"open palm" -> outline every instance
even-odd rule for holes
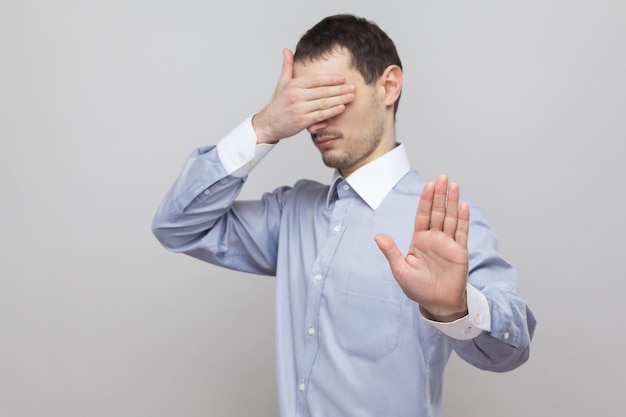
[[[422,192],[416,215],[413,236],[407,255],[403,255],[391,237],[381,234],[375,236],[376,242],[388,261],[394,276],[407,296],[421,305],[423,312],[430,318],[440,321],[452,321],[467,314],[466,290],[468,269],[468,256],[467,243],[469,227],[469,206],[466,202],[459,205],[459,186],[455,183],[448,184],[448,176],[440,175],[435,183],[427,183]]]

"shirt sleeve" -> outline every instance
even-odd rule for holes
[[[262,199],[254,201],[236,201],[248,174],[257,163],[272,149],[272,145],[256,145],[256,137],[249,117],[215,145],[198,148],[188,157],[178,177],[162,201],[153,219],[152,230],[155,236],[166,249],[175,252],[184,253],[210,263],[232,269],[272,276],[275,272],[277,237],[283,194],[287,189],[265,194]]]
[[[250,116],[234,129],[216,145],[218,157],[227,174],[237,177],[242,178],[247,176],[256,164],[258,164],[273,148],[274,144],[256,144],[257,140],[256,135],[252,126],[252,116]]]
[[[498,372],[504,372],[516,368],[529,358],[530,345],[536,324],[536,320],[531,310],[518,292],[519,278],[517,270],[498,252],[498,238],[487,222],[483,211],[469,200],[471,210],[470,229],[468,242],[469,260],[468,284],[477,290],[468,289],[468,307],[469,313],[464,322],[458,326],[465,329],[471,327],[467,334],[472,336],[464,340],[450,336],[449,340],[458,356],[478,368]],[[481,303],[469,300],[480,294],[488,301],[488,318],[482,310]],[[475,324],[484,322],[485,326]]]
[[[475,338],[484,331],[491,331],[490,320],[490,314],[488,302],[485,296],[475,287],[468,283],[466,291],[467,293],[468,315],[452,322],[444,323],[431,320],[424,317],[424,319],[445,334],[457,340],[467,340]]]

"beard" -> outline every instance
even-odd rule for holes
[[[345,138],[341,132],[332,130],[318,132],[317,135],[322,136],[330,136],[337,137],[341,145],[338,149],[331,149],[327,151],[322,151],[322,159],[325,165],[329,167],[341,170],[353,167],[370,156],[379,146],[383,140],[384,125],[382,116],[377,113],[373,113],[366,129],[363,129],[361,135],[356,137]]]
[[[375,150],[382,140],[382,136],[378,135],[367,136],[359,138],[357,144],[348,144],[344,149],[325,152],[322,153],[322,159],[325,165],[332,168],[340,169],[345,169],[351,167],[370,156]]]

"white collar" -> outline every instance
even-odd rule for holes
[[[402,177],[408,173],[411,168],[407,153],[403,144],[399,144],[395,148],[376,159],[368,163],[344,179],[365,202],[374,210],[376,210],[388,193],[392,190]],[[340,172],[336,169],[333,179],[333,185],[340,176]],[[331,186],[331,193],[335,186]]]

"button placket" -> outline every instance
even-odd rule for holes
[[[320,331],[318,319],[320,315],[321,302],[327,275],[328,264],[336,252],[337,247],[349,221],[349,216],[354,199],[345,197],[351,197],[349,186],[347,191],[343,184],[339,184],[337,190],[340,197],[334,202],[330,208],[332,212],[326,226],[327,234],[325,243],[320,249],[314,262],[309,276],[306,313],[300,330],[305,336],[304,351],[298,366],[298,380],[297,389],[299,406],[305,408],[309,379],[313,377],[312,372],[317,355],[320,339],[318,335]]]

